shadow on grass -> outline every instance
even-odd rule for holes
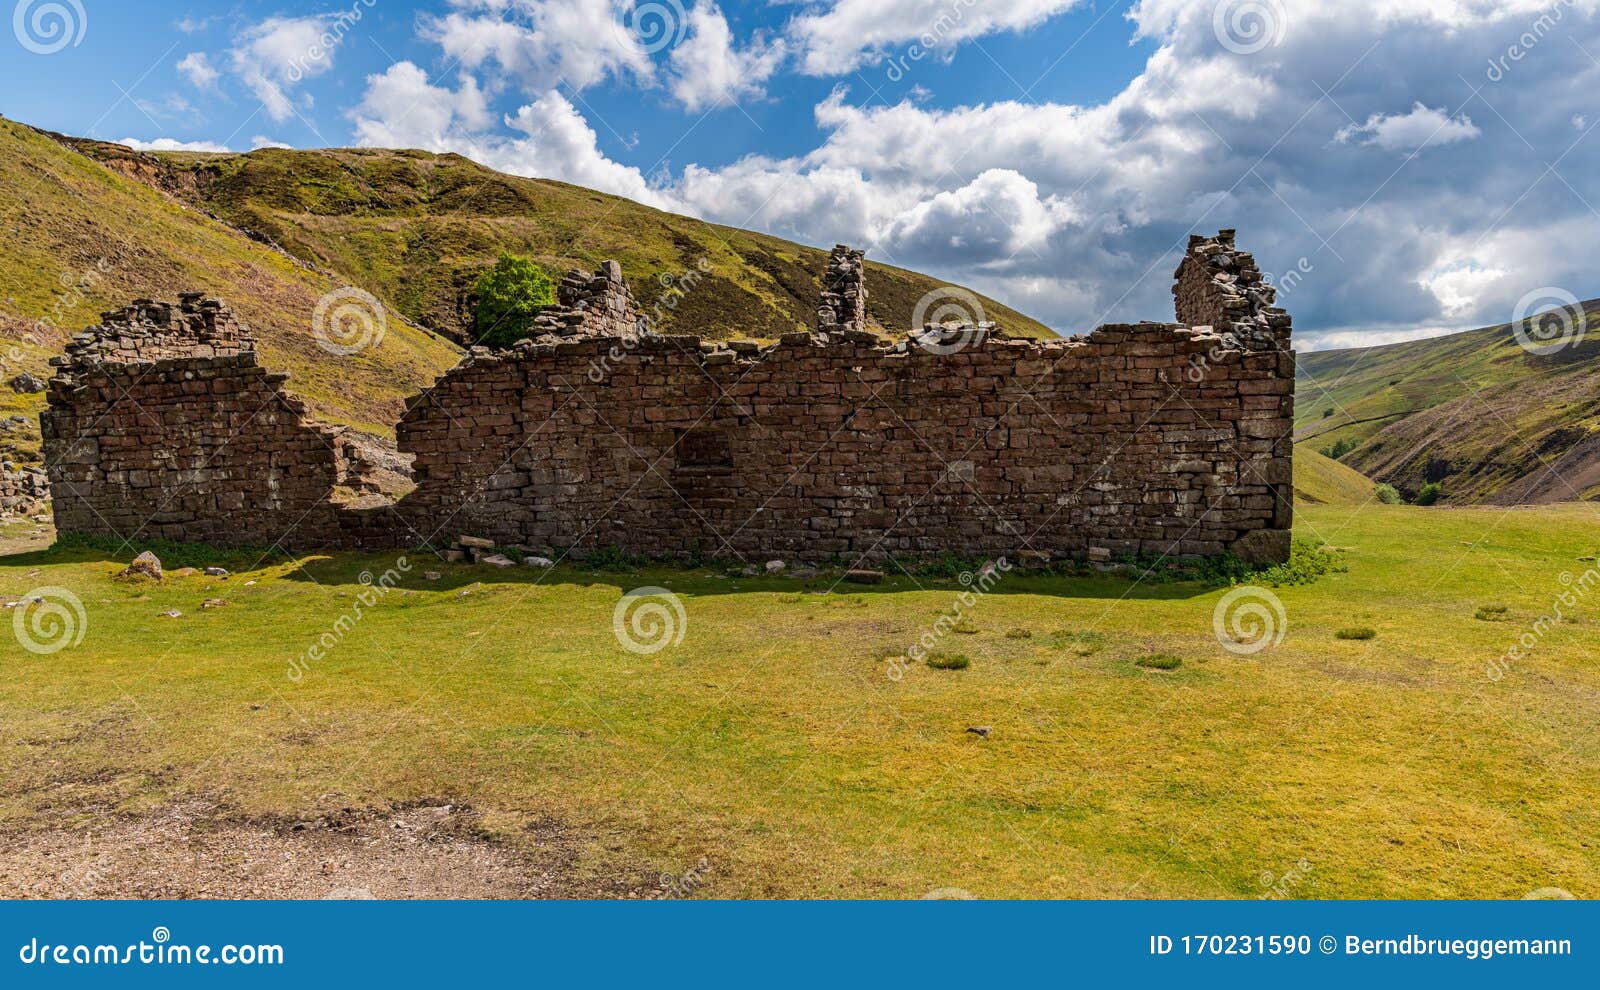
[[[844,581],[841,570],[827,569],[810,578],[732,575],[722,566],[693,567],[663,563],[598,568],[572,559],[549,570],[522,565],[506,568],[445,561],[431,550],[297,554],[251,548],[225,549],[199,544],[153,543],[126,545],[114,540],[67,538],[47,548],[0,555],[0,569],[101,563],[114,572],[145,548],[154,551],[166,570],[220,566],[237,575],[268,569],[281,571],[280,578],[331,587],[364,586],[390,573],[396,586],[422,591],[451,592],[474,586],[609,586],[625,592],[645,586],[667,587],[676,594],[699,596],[760,593],[864,595],[935,591],[957,594],[970,588],[956,575],[923,575],[888,569],[881,584],[865,585]],[[984,594],[1019,594],[1098,599],[1173,600],[1202,596],[1218,587],[1213,583],[1162,576],[1138,580],[1136,575],[1012,570],[996,578]],[[423,577],[428,571],[439,575],[435,581]]]

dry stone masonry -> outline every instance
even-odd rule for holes
[[[629,337],[641,332],[642,312],[625,281],[619,263],[606,260],[594,274],[588,274],[576,269],[568,271],[556,288],[557,304],[537,314],[530,333],[536,337],[598,336]]]
[[[830,260],[818,333],[787,333],[775,344],[641,333],[624,282],[612,262],[563,295],[558,330],[498,351],[477,348],[410,403],[397,429],[400,452],[412,456],[416,489],[390,505],[355,510],[336,497],[349,472],[338,431],[311,421],[278,376],[257,367],[253,342],[218,303],[189,295],[176,307],[144,302],[108,317],[71,346],[51,386],[45,423],[46,457],[61,531],[303,548],[457,545],[465,533],[495,547],[552,558],[616,547],[634,554],[856,564],[892,557],[949,553],[1040,561],[1130,554],[1235,555],[1256,562],[1285,560],[1291,516],[1293,366],[1288,321],[1252,261],[1227,232],[1193,241],[1177,275],[1178,324],[1111,325],[1069,340],[1010,340],[987,326],[951,347],[888,340],[866,331],[860,252],[838,247]]]
[[[866,292],[864,272],[864,251],[852,249],[844,245],[836,245],[831,252],[823,278],[823,289],[818,311],[818,331],[824,333],[848,331],[865,331],[867,327]]]

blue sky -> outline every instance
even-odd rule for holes
[[[1600,181],[1591,130],[1600,120],[1600,0],[1101,0],[799,0],[770,4],[704,0],[291,0],[224,5],[84,0],[6,0],[15,9],[0,68],[0,113],[37,126],[143,146],[248,149],[266,144],[404,146],[457,151],[506,171],[565,179],[698,216],[818,244],[846,241],[868,247],[870,256],[972,284],[1070,333],[1112,320],[1169,317],[1169,275],[1187,232],[1231,226],[1278,278],[1304,347],[1369,343],[1505,321],[1536,302],[1600,296],[1600,275],[1587,260],[1597,228]]]

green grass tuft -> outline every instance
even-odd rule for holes
[[[926,658],[927,665],[932,668],[942,670],[961,670],[969,668],[972,662],[968,656],[961,654],[951,654],[933,653]]]
[[[1370,640],[1376,638],[1377,632],[1370,627],[1346,627],[1335,631],[1335,637],[1342,640]]]
[[[1163,653],[1155,653],[1138,657],[1133,661],[1135,665],[1142,668],[1166,671],[1174,670],[1182,665],[1183,660],[1179,657]]]

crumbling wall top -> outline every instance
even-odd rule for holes
[[[1252,254],[1236,249],[1234,229],[1223,229],[1214,237],[1191,235],[1186,254],[1175,273],[1174,291],[1177,321],[1193,326],[1210,326],[1220,333],[1231,333],[1248,349],[1287,349],[1291,330],[1290,314],[1275,305],[1276,291],[1259,270]]]
[[[632,337],[642,333],[643,314],[623,276],[620,264],[614,260],[605,260],[593,274],[574,269],[568,271],[556,287],[557,304],[540,312],[535,318],[530,333],[532,337],[609,336]]]
[[[238,320],[222,300],[208,297],[202,292],[182,292],[177,303],[138,298],[126,307],[101,314],[101,323],[90,327],[68,342],[63,356],[52,359],[52,364],[65,370],[98,364],[132,364],[165,360],[233,356],[256,351],[256,339],[252,331]]]

